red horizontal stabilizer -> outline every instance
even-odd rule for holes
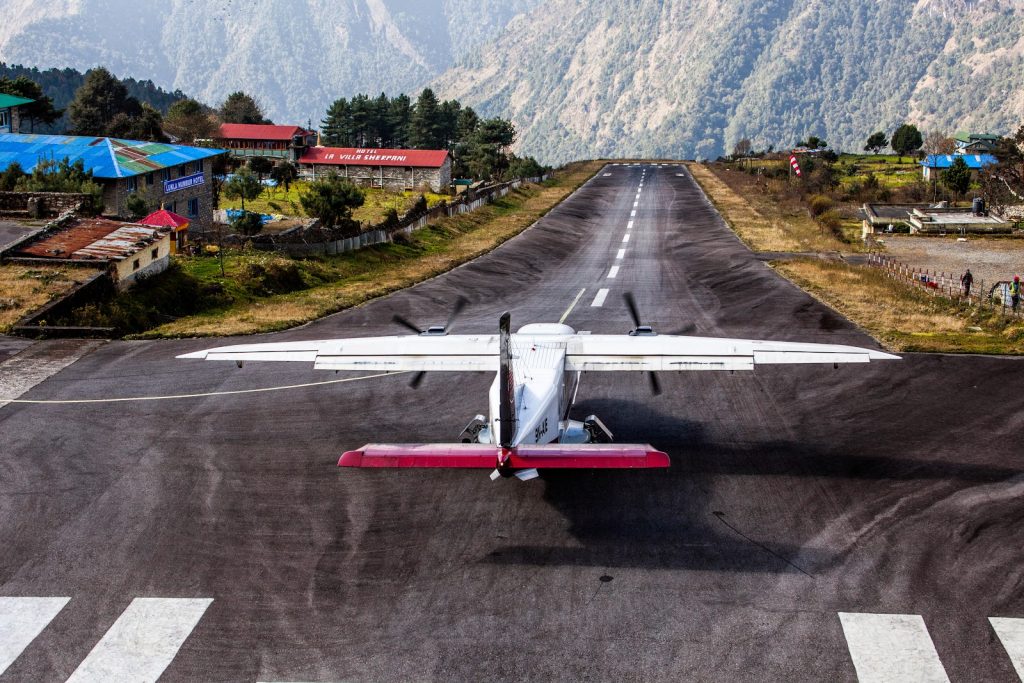
[[[670,461],[667,455],[646,444],[610,444],[570,444],[524,445],[512,450],[509,464],[515,469],[545,468],[584,469],[609,469],[666,468],[670,466]]]
[[[499,450],[495,445],[452,443],[448,444],[369,444],[357,450],[344,453],[338,463],[340,467],[419,468],[473,468],[492,469],[496,466]]]
[[[550,444],[546,445],[525,445],[509,450],[507,464],[511,469],[601,469],[666,468],[671,465],[668,456],[648,445],[632,444]],[[344,453],[338,463],[341,467],[416,468],[470,468],[491,469],[496,466],[503,449],[493,445],[452,443],[447,444],[369,444],[357,450]]]

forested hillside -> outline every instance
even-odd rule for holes
[[[43,70],[15,65],[8,65],[0,62],[0,81],[5,78],[13,80],[19,77],[25,77],[39,84],[45,95],[51,98],[56,109],[65,110],[74,97],[75,93],[85,80],[85,74],[74,69],[66,68],[61,69],[53,68]],[[180,91],[168,92],[158,87],[150,80],[137,80],[133,78],[123,78],[122,82],[126,86],[129,95],[149,105],[165,114],[172,103],[185,97]],[[63,133],[67,124],[66,116],[51,126],[37,125],[33,131],[37,133]]]
[[[512,23],[496,43],[434,81],[439,94],[460,99],[485,115],[499,114],[511,118],[523,133],[519,144],[547,162],[600,155],[714,157],[730,150],[736,141],[747,136],[758,147],[791,145],[806,134],[817,134],[844,149],[859,150],[870,131],[894,129],[903,119],[917,122],[922,128],[949,131],[967,128],[1006,133],[1024,121],[1024,3],[1020,0],[758,0],[668,0],[658,3],[637,3],[630,0],[553,0],[520,22]]]
[[[48,68],[70,66],[84,71],[99,64],[122,76],[150,79],[167,89],[180,89],[208,104],[218,103],[236,89],[255,94],[271,120],[300,124],[317,119],[332,100],[362,92],[416,92],[458,59],[494,36],[519,13],[538,5],[541,0],[269,0],[202,2],[191,0],[12,0],[0,24],[0,61]]]

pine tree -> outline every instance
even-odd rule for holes
[[[142,114],[142,109],[139,101],[129,95],[125,85],[104,68],[100,67],[89,71],[83,84],[76,92],[75,97],[68,107],[71,132],[76,135],[97,136],[104,136],[115,120],[131,119]]]
[[[901,162],[903,156],[919,150],[923,144],[923,139],[919,130],[913,124],[903,124],[893,133],[890,145],[900,158]]]
[[[411,100],[407,95],[402,94],[389,101],[388,122],[391,132],[391,146],[398,148],[406,148],[409,144],[409,131],[413,108]]]
[[[194,99],[186,98],[173,103],[164,119],[164,128],[171,134],[186,144],[191,144],[197,139],[210,138],[214,132],[215,124],[208,109]]]
[[[416,149],[442,149],[444,145],[442,116],[438,99],[431,89],[425,88],[420,95],[417,100],[410,123],[409,136],[409,146]]]
[[[5,77],[0,77],[0,93],[4,93],[33,100],[33,102],[19,107],[19,113],[22,119],[29,122],[29,132],[34,132],[36,123],[51,125],[61,118],[63,114],[62,110],[55,109],[52,98],[46,96],[38,83],[25,76],[19,76],[12,80]]]
[[[332,103],[328,109],[325,117],[321,123],[321,138],[324,145],[346,147],[352,146],[351,108],[346,98],[339,98]]]

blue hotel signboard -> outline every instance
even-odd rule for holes
[[[164,192],[165,194],[204,184],[204,174],[202,172],[171,180],[164,181]]]

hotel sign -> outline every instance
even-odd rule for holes
[[[200,185],[205,184],[204,173],[198,173],[172,180],[168,180],[164,181],[164,192],[165,194]]]

